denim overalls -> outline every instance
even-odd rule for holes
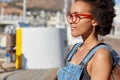
[[[58,70],[57,75],[58,80],[80,80],[80,77],[82,73],[84,68],[87,63],[92,57],[96,50],[100,48],[107,48],[107,49],[109,48],[105,45],[103,45],[99,44],[92,48],[87,55],[79,65],[75,65],[71,63],[70,62],[71,59],[75,53],[77,51],[78,47],[82,45],[82,43],[77,43],[73,48],[71,52],[70,51],[69,55],[66,60],[66,65]]]

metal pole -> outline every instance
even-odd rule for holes
[[[26,0],[23,0],[23,17],[25,21],[26,15]]]
[[[73,4],[75,0],[71,0],[71,4]]]
[[[66,15],[67,12],[68,6],[68,0],[64,0],[64,7],[63,11]]]

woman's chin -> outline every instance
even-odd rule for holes
[[[74,37],[78,37],[78,35],[74,34],[70,34]]]

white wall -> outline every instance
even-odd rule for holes
[[[22,51],[23,55],[22,64],[23,68],[54,68],[62,66],[64,63],[64,58],[66,55],[66,49],[67,45],[65,45],[65,41],[67,40],[66,33],[66,29],[52,28],[22,28]]]

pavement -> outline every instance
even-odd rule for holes
[[[18,69],[20,70],[15,70],[7,72],[1,73],[0,76],[0,80],[54,80],[54,79],[56,76],[57,69]]]
[[[53,79],[57,76],[56,75],[58,69],[57,68],[55,69],[15,69],[15,63],[7,63],[1,62],[0,65],[0,80],[55,80]],[[109,35],[105,37],[103,37],[103,38],[105,42],[110,44],[119,54],[120,52],[120,37],[116,36],[113,36]]]
[[[55,79],[58,68],[52,69],[16,69],[15,66],[15,62],[9,63],[1,62],[0,65],[0,80],[54,80]]]

